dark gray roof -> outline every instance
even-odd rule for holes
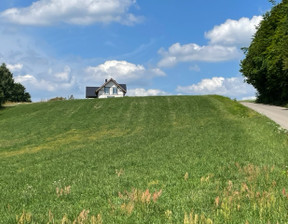
[[[97,98],[96,91],[99,87],[86,87],[86,98]]]
[[[118,84],[124,89],[127,93],[127,89],[126,84]]]

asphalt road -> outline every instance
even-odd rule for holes
[[[288,130],[288,108],[281,107],[277,106],[275,106],[260,104],[244,102],[242,102],[240,103],[256,111],[261,114],[265,115],[266,116],[272,120],[277,123],[283,128]]]

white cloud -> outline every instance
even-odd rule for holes
[[[106,78],[113,78],[120,81],[122,80],[127,83],[137,80],[146,79],[144,80],[150,79],[156,76],[165,76],[165,73],[161,70],[159,68],[155,68],[147,69],[142,65],[138,65],[124,61],[110,60],[112,61],[106,61],[106,62],[95,67],[89,66],[91,67],[86,68],[87,78],[85,79],[90,80],[92,80],[98,82],[102,82]]]
[[[20,71],[23,67],[23,64],[18,64],[20,63],[16,64],[8,64],[6,65],[8,69],[12,72],[16,71]]]
[[[165,72],[164,72],[159,68],[153,68],[150,70],[152,74],[154,74],[158,76],[166,76]]]
[[[37,78],[35,76],[28,74],[26,75],[20,75],[15,77],[14,80],[24,85],[28,89],[33,91],[36,90],[46,91],[53,92],[60,91],[64,89],[66,89],[66,90],[72,87],[75,83],[75,79],[73,76],[70,81],[57,83],[47,79]]]
[[[200,46],[196,43],[192,43],[181,45],[180,43],[176,43],[170,46],[168,50],[162,48],[158,52],[162,57],[158,64],[159,67],[171,67],[176,65],[181,62],[192,62],[194,61],[211,62],[227,61],[236,59],[241,57],[241,52],[239,48],[240,47],[248,46],[251,41],[253,35],[256,31],[256,27],[260,22],[262,18],[261,16],[255,16],[251,19],[247,18],[242,18],[238,20],[233,20],[229,19],[224,23],[218,26],[215,26],[212,30],[205,33],[205,37],[209,39],[208,45]]]
[[[62,81],[68,81],[70,77],[70,74],[71,70],[69,66],[65,66],[64,71],[59,73],[57,73],[54,75],[57,80]]]
[[[23,75],[19,75],[15,76],[14,80],[24,85],[29,90],[33,90],[31,91],[37,90],[52,92],[67,90],[71,88],[73,88],[76,83],[76,79],[75,77],[70,75],[71,70],[69,66],[65,66],[63,72],[59,72],[54,74],[52,70],[50,69],[48,70],[47,75],[42,76],[42,77],[29,74]]]
[[[28,7],[24,8],[13,8],[5,10],[0,14],[0,18],[5,21],[16,24],[25,25],[29,25],[46,26],[60,23],[64,23],[82,25],[87,25],[95,23],[108,23],[115,22],[127,25],[131,25],[139,21],[141,19],[128,12],[130,7],[136,4],[136,0],[60,0],[38,0]]]
[[[151,96],[166,95],[170,95],[170,94],[164,91],[157,89],[147,89],[147,90],[143,88],[134,88],[136,89],[131,89],[130,91],[130,88],[127,95],[130,96]]]
[[[137,65],[130,63],[126,61],[119,61],[114,60],[110,61],[106,61],[106,62],[95,67],[90,66],[85,71],[89,74],[89,78],[94,80],[97,81],[103,81],[104,78],[113,78],[117,80],[121,80],[126,79],[132,80],[136,79],[140,76],[145,72],[145,69],[143,65]]]
[[[235,47],[228,47],[217,45],[200,46],[194,43],[190,44],[182,45],[179,43],[174,43],[166,52],[164,49],[160,49],[159,54],[163,57],[158,64],[159,67],[166,67],[173,66],[180,62],[188,62],[197,61],[214,62],[225,61],[237,58],[239,57],[239,50]]]
[[[260,23],[263,18],[262,16],[255,16],[251,18],[253,19],[246,18],[244,17],[238,20],[234,20],[228,19],[225,23],[218,26],[216,26],[210,31],[206,33],[205,32],[205,37],[209,39],[210,39],[210,44],[215,45],[213,44],[228,45],[237,45],[241,47],[248,46],[251,41],[252,36],[253,36],[256,31],[256,28]]]
[[[38,80],[32,75],[29,74],[25,75],[20,75],[15,77],[14,80],[19,83],[23,84],[26,88],[27,85],[29,89],[40,89],[44,91],[55,91],[56,88],[55,87],[52,83],[48,81],[43,79],[39,80]]]
[[[253,95],[255,95],[256,90],[250,85],[246,83],[244,83],[244,79],[240,77],[233,77],[229,78],[219,77],[214,77],[210,79],[204,79],[199,82],[200,83],[190,85],[188,86],[178,86],[176,90],[178,93],[183,94],[201,95],[212,94],[222,95],[227,96],[233,98],[245,97]]]

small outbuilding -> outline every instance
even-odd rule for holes
[[[98,87],[86,87],[86,98],[106,98],[119,97],[123,97],[125,96],[127,92],[127,88],[126,84],[118,84],[113,78],[109,79],[110,80],[105,79],[105,83],[102,86]]]

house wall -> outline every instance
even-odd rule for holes
[[[110,90],[108,94],[104,92],[104,86],[98,93],[98,98],[102,98],[117,97],[122,97],[124,96],[124,92],[118,87],[116,86],[114,82],[111,81],[105,85],[105,87],[109,87],[110,89],[108,90]],[[113,87],[116,87],[118,90],[118,94],[113,94]]]

